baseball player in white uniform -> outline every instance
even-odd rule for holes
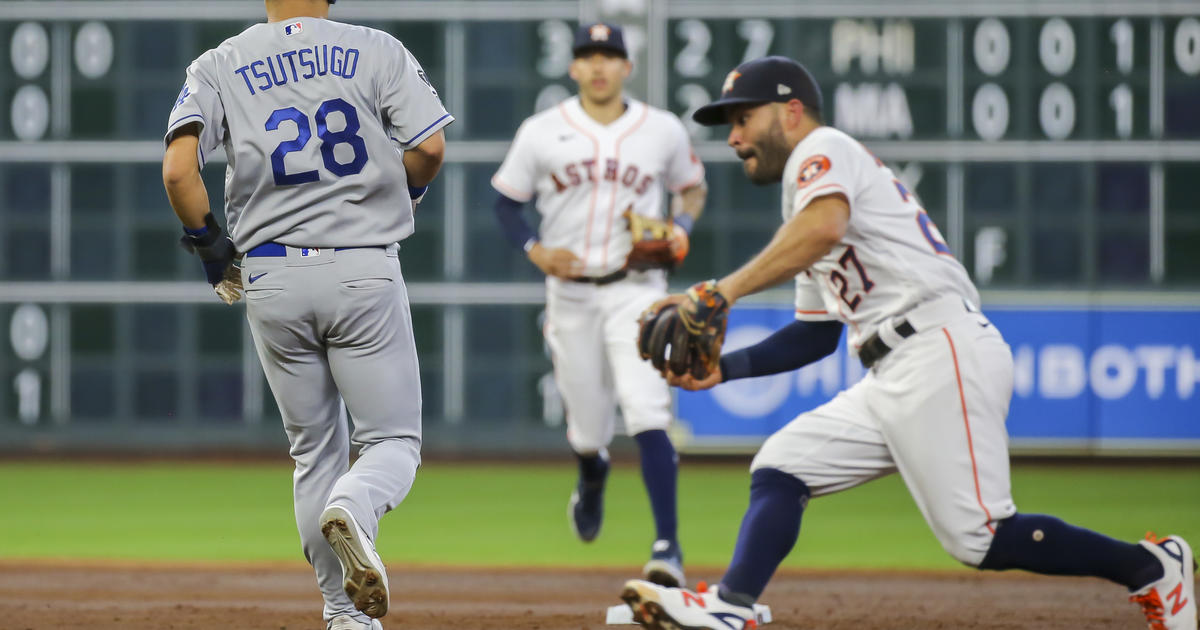
[[[1044,515],[1019,513],[1011,497],[1005,421],[1012,389],[1013,365],[1009,346],[979,309],[979,294],[916,199],[884,164],[849,135],[821,124],[822,100],[817,84],[800,64],[784,57],[769,57],[744,63],[727,76],[720,99],[696,111],[694,119],[704,125],[731,124],[728,141],[743,161],[746,175],[759,185],[783,181],[782,226],[762,252],[736,272],[665,301],[666,324],[722,321],[729,303],[794,277],[797,320],[756,346],[724,355],[710,372],[665,370],[671,383],[692,390],[709,388],[723,381],[793,370],[835,350],[844,323],[852,345],[869,371],[864,379],[824,405],[800,415],[766,441],[752,463],[751,497],[730,566],[719,584],[699,594],[632,580],[621,593],[645,628],[754,628],[752,606],[796,541],[808,498],[837,492],[898,471],[931,529],[948,553],[970,567],[995,570],[1019,568],[1043,574],[1099,576],[1127,587],[1154,630],[1197,630],[1192,550],[1178,535],[1127,544]]]
[[[268,22],[254,25],[194,60],[169,120],[163,169],[168,196],[185,229],[184,244],[201,256],[210,285],[222,285],[236,250],[244,254],[240,276],[255,346],[281,413],[295,463],[294,486],[295,515],[305,557],[313,565],[324,600],[324,617],[330,630],[378,629],[389,604],[387,575],[374,546],[380,518],[406,498],[421,460],[421,389],[408,300],[395,245],[413,232],[413,206],[440,168],[444,150],[443,127],[452,121],[414,57],[392,36],[373,29],[329,21],[327,0],[265,0]],[[222,145],[227,156],[225,207],[229,238],[214,219],[199,171],[207,156]],[[350,441],[361,446],[357,462],[349,466]],[[228,527],[238,527],[237,515],[227,516]]]
[[[638,356],[634,343],[637,313],[666,294],[666,273],[662,269],[638,271],[626,267],[633,240],[624,211],[660,219],[668,214],[664,204],[664,189],[674,194],[671,250],[678,261],[687,250],[687,233],[702,210],[706,191],[703,166],[693,153],[688,134],[678,117],[623,95],[622,84],[631,71],[620,27],[593,23],[578,28],[570,74],[579,86],[579,94],[524,121],[491,184],[500,193],[495,212],[509,240],[546,274],[547,302],[544,333],[551,352],[557,386],[565,403],[569,443],[579,460],[579,482],[569,501],[569,520],[580,540],[591,541],[598,535],[602,520],[604,486],[609,467],[607,449],[614,435],[615,403],[619,403],[627,430],[639,444],[643,475],[657,529],[651,559],[643,571],[649,580],[672,585],[683,585],[682,555],[677,540],[676,487],[677,457],[666,431],[672,419],[670,388]],[[536,233],[521,215],[523,205],[533,199],[542,221]]]

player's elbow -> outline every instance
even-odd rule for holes
[[[828,356],[836,351],[839,345],[843,328],[843,324],[840,321],[833,320],[825,322],[821,322],[815,325],[820,329],[821,333],[815,340],[816,351],[823,357]]]
[[[162,175],[164,186],[169,190],[177,190],[187,185],[198,173],[198,167],[196,163],[180,158],[177,152],[168,152],[163,161]]]
[[[413,150],[421,155],[423,160],[432,166],[440,166],[444,160],[446,144],[444,134],[440,131],[438,131],[416,146]]]
[[[445,156],[445,143],[444,134],[439,130],[416,146],[404,152],[403,161],[407,175],[409,186],[425,186],[433,181],[440,169]]]
[[[833,221],[825,221],[818,225],[810,232],[810,236],[818,246],[818,248],[826,252],[833,249],[843,238],[845,234],[844,226],[840,225]]]
[[[842,241],[848,228],[850,215],[850,206],[844,195],[838,194],[833,194],[819,198],[811,203],[805,212],[811,219],[807,227],[808,237],[813,240],[821,251],[827,252]]]

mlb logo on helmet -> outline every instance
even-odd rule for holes
[[[301,33],[303,27],[301,22],[295,22],[286,25],[284,30],[286,35],[292,35]]]
[[[589,34],[592,41],[608,41],[609,37],[611,33],[611,29],[605,24],[596,24],[589,28]]]

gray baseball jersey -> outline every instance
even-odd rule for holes
[[[240,252],[270,241],[301,247],[344,247],[380,245],[402,240],[413,232],[413,216],[400,154],[393,147],[412,148],[452,121],[416,59],[391,35],[374,29],[315,18],[300,18],[284,22],[257,24],[200,56],[187,69],[186,81],[170,115],[166,139],[168,143],[179,128],[192,123],[202,124],[199,148],[201,162],[222,144],[228,158],[225,188],[226,216],[230,233]]]

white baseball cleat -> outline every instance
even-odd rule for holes
[[[633,612],[634,622],[649,630],[748,630],[759,628],[754,610],[726,602],[718,597],[718,587],[714,586],[705,590],[702,582],[699,587],[699,593],[679,588],[664,587],[642,580],[629,580],[625,585],[621,597]]]
[[[1164,570],[1163,577],[1134,593],[1129,600],[1141,606],[1150,630],[1197,630],[1197,606],[1195,600],[1195,580],[1196,563],[1190,545],[1180,536],[1156,537],[1151,533],[1140,544],[1160,561]]]
[[[348,510],[339,506],[330,506],[322,513],[320,521],[321,531],[342,565],[345,591],[352,601],[356,609],[373,618],[378,618],[386,615],[389,605],[388,581],[384,565],[374,548]]]
[[[370,623],[359,622],[349,615],[339,615],[330,620],[327,625],[327,630],[383,630],[382,624],[378,620],[372,619]]]

